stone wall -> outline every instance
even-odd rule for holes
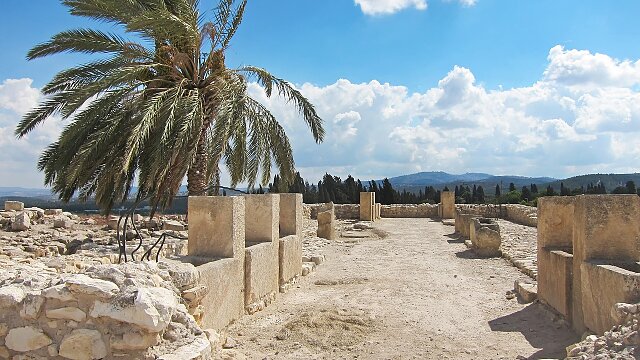
[[[438,205],[424,204],[414,205],[416,204],[399,204],[397,205],[382,205],[381,210],[381,216],[384,218],[430,218],[437,217]]]
[[[74,273],[63,273],[40,262],[14,261],[0,258],[0,265],[4,270],[0,276],[0,358],[59,359],[111,359],[156,358],[209,359],[211,355],[211,343],[190,312],[197,316],[202,309],[198,301],[207,290],[198,285],[198,273],[194,266],[173,261],[128,263],[119,265],[95,265]]]
[[[334,204],[334,211],[336,219],[359,219],[360,215],[360,204]],[[325,204],[304,204],[303,214],[305,218],[310,219],[317,219],[318,210]]]
[[[523,205],[511,204],[500,205],[486,204],[477,205],[475,204],[456,204],[456,208],[463,213],[476,215],[481,217],[494,218],[499,218],[523,225],[534,227],[537,227],[537,208]]]

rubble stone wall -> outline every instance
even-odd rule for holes
[[[192,265],[171,261],[158,263],[148,262],[129,263],[117,265],[98,265],[89,267],[76,273],[61,273],[41,262],[16,261],[0,257],[0,265],[5,271],[0,276],[0,358],[14,358],[83,359],[98,359],[169,358],[177,356],[192,359],[209,359],[211,355],[211,344],[191,313],[197,313],[201,308],[199,301],[206,290],[198,287],[198,272]]]

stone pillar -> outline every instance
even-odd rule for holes
[[[638,277],[638,273],[607,264],[634,264],[640,260],[640,198],[636,195],[585,195],[576,197],[574,216],[573,239],[573,288],[572,321],[574,329],[579,333],[589,328],[598,333],[606,329],[612,306],[617,302],[624,302],[624,298],[616,298],[616,294],[623,297],[625,278],[632,279]],[[634,296],[638,296],[637,291],[633,290]]]
[[[209,289],[201,303],[207,305],[201,321],[204,328],[222,329],[232,322],[240,318],[244,313],[244,278],[245,236],[245,202],[243,197],[189,197],[188,207],[189,223],[188,260],[197,267],[200,279],[199,283],[205,286]]]
[[[303,201],[302,194],[280,194],[280,228],[279,251],[279,288],[280,292],[286,292],[302,273],[302,253],[303,219]]]
[[[261,195],[245,195],[246,228],[245,269],[245,289],[244,293],[245,301],[245,312],[252,314],[263,309],[271,303],[275,298],[279,288],[279,268],[280,210],[280,196],[276,194],[265,194]]]
[[[380,203],[376,203],[375,206],[375,215],[376,219],[381,219],[381,205]]]
[[[334,240],[337,238],[335,228],[335,221],[334,204],[331,202],[322,206],[318,211],[317,219],[318,223],[317,237],[324,238],[330,240]]]
[[[375,192],[360,192],[360,220],[365,221],[375,221],[374,215],[375,201]]]
[[[453,219],[455,216],[455,193],[450,191],[441,191],[441,219]]]
[[[537,254],[538,264],[538,295],[540,299],[571,321],[572,314],[573,260],[573,243],[574,207],[575,197],[557,196],[553,197],[542,197],[538,199],[538,226],[537,238],[538,250]]]

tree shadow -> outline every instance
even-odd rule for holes
[[[554,322],[555,315],[547,309],[541,304],[536,302],[514,313],[489,321],[488,323],[492,331],[503,332],[520,332],[533,348],[541,349],[526,359],[559,358],[566,358],[566,347],[580,340],[564,323]]]

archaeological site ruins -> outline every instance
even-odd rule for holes
[[[555,327],[584,340],[574,345],[566,344],[568,358],[587,358],[596,353],[636,356],[639,343],[638,326],[640,291],[640,197],[632,195],[590,195],[540,198],[537,209],[521,205],[457,205],[452,192],[443,192],[440,205],[380,205],[372,192],[360,193],[360,204],[303,204],[301,194],[275,194],[188,198],[188,222],[181,216],[164,216],[151,219],[137,215],[127,224],[120,219],[80,216],[53,209],[25,208],[21,202],[7,201],[0,215],[2,230],[0,238],[0,359],[211,359],[249,345],[235,343],[230,329],[258,318],[265,322],[285,303],[300,300],[309,286],[363,284],[377,276],[372,272],[365,278],[314,281],[303,279],[325,262],[324,251],[342,245],[347,253],[363,240],[383,244],[395,220],[444,228],[439,242],[452,249],[462,243],[467,250],[456,249],[461,263],[493,264],[505,260],[520,271],[504,281],[514,283],[501,301],[520,301],[523,311],[533,302],[562,325]],[[276,337],[276,341],[289,339],[297,327],[288,325]],[[326,266],[328,274],[339,271],[341,261],[357,261],[337,259]],[[540,326],[552,326],[551,319]]]

